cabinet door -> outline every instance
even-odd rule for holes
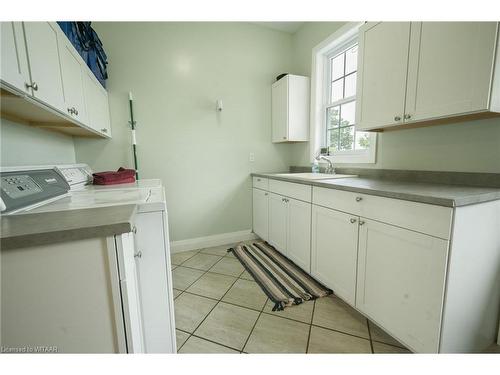
[[[253,232],[257,235],[262,239],[268,242],[268,234],[269,212],[269,193],[265,191],[259,189],[253,188]]]
[[[382,223],[362,218],[365,224],[360,226],[359,247],[358,285],[356,303],[357,308],[399,340],[417,352],[438,352],[441,316],[444,289],[448,242],[441,239]]]
[[[24,33],[21,22],[1,22],[1,30],[0,35],[1,39],[0,44],[1,50],[0,52],[1,80],[6,83],[23,92],[31,93],[26,87],[30,82],[28,67],[24,37]]]
[[[358,232],[358,222],[357,217],[338,211],[324,208],[319,206],[313,205],[312,210],[312,223],[311,274],[330,288],[339,296],[349,303],[354,305],[355,301],[356,285],[356,275]]]
[[[269,238],[268,242],[285,255],[286,255],[287,243],[287,228],[288,224],[287,222],[288,214],[286,198],[273,193],[269,193]]]
[[[288,206],[288,219],[287,242],[287,255],[297,265],[307,272],[310,272],[310,260],[311,254],[310,239],[311,231],[311,203],[308,203],[293,199],[289,199]]]
[[[109,110],[108,96],[107,92],[95,78],[89,70],[84,75],[84,84],[85,100],[87,105],[88,123],[90,127],[104,135],[111,137],[111,130]]]
[[[57,24],[46,22],[25,22],[24,26],[28,57],[33,88],[33,96],[46,104],[66,113],[64,102],[64,97],[59,54]]]
[[[67,112],[67,114],[75,118],[83,123],[87,123],[87,116],[84,96],[83,79],[85,73],[83,69],[87,69],[81,65],[79,56],[77,52],[73,47],[68,39],[61,36],[59,45],[61,57],[61,66],[63,82],[65,103]]]
[[[174,353],[175,331],[173,324],[173,291],[167,275],[171,272],[167,265],[167,243],[164,229],[162,211],[140,213],[136,215],[136,247],[141,256],[136,258],[138,274],[142,321],[144,334],[145,352],[150,353]]]
[[[368,23],[361,27],[359,35],[358,70],[356,116],[356,126],[358,130],[380,128],[402,122],[404,113],[409,44],[410,22],[380,22],[378,23]]]
[[[488,109],[497,30],[497,22],[414,22],[411,28],[410,54],[406,106],[406,115],[411,120],[418,120],[455,115],[470,112],[483,111]]]
[[[126,233],[116,237],[117,254],[120,278],[120,284],[125,327],[126,329],[127,352],[132,353],[144,353],[144,345],[141,306],[138,279],[138,275],[134,256],[136,251],[132,233]]]
[[[285,77],[273,84],[272,89],[272,142],[285,142],[288,138],[288,96],[289,78]]]

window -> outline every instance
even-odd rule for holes
[[[312,131],[311,139],[314,143],[311,148],[311,157],[317,155],[320,149],[327,149],[332,161],[338,163],[375,163],[376,133],[356,131],[355,126],[356,101],[357,63],[358,52],[357,33],[360,24],[347,24],[322,43],[313,49],[313,106],[317,113],[313,113]]]

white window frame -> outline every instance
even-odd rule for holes
[[[359,29],[365,22],[350,22],[339,29],[322,42],[312,49],[311,99],[310,156],[311,163],[317,155],[326,138],[326,108],[330,106],[328,89],[330,76],[329,67],[329,60],[334,50],[338,51],[346,47],[357,40]],[[370,136],[370,147],[365,150],[354,150],[338,151],[328,157],[334,164],[343,163],[376,163],[377,134],[372,132]],[[359,87],[359,80],[356,86]],[[360,67],[356,67],[358,72]]]

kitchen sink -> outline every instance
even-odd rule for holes
[[[276,176],[283,177],[292,178],[296,178],[306,180],[325,180],[345,178],[357,177],[357,175],[334,174],[318,173],[283,173],[281,174],[276,174]]]

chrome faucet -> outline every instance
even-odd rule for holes
[[[335,169],[331,160],[325,156],[320,154],[319,153],[315,160],[324,160],[328,162],[328,165],[325,171],[328,174],[335,174]]]

